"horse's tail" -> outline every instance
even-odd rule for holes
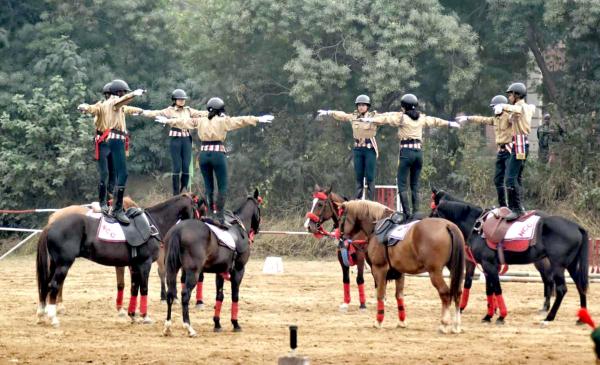
[[[458,309],[462,290],[462,287],[465,270],[465,260],[464,247],[465,245],[463,236],[461,232],[455,224],[448,224],[447,229],[451,238],[451,245],[452,243],[450,261],[448,265],[450,272],[450,295]]]
[[[45,302],[47,296],[48,290],[48,283],[50,274],[49,261],[48,245],[47,243],[48,239],[48,235],[49,225],[43,229],[40,235],[38,242],[37,251],[36,268],[38,288],[39,299],[40,303]]]
[[[587,293],[589,282],[589,240],[587,231],[583,228],[579,228],[582,236],[581,241],[581,245],[579,251],[578,257],[577,274],[576,276],[578,285],[581,289],[584,294]]]
[[[165,262],[165,268],[166,282],[168,286],[168,291],[174,295],[175,295],[176,291],[176,276],[178,271],[181,266],[180,253],[180,239],[179,230],[172,230],[166,235],[164,242],[166,243]]]

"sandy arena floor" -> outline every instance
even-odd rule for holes
[[[484,284],[478,281],[474,283],[469,306],[463,317],[463,333],[459,335],[442,335],[437,333],[441,303],[428,279],[408,277],[405,293],[409,327],[405,329],[396,329],[396,311],[390,299],[386,308],[385,329],[373,329],[375,314],[373,285],[368,273],[367,290],[369,309],[365,314],[358,311],[356,285],[352,284],[352,304],[347,314],[339,313],[338,308],[342,295],[339,263],[332,261],[285,261],[283,275],[271,276],[261,274],[262,260],[251,260],[242,286],[240,305],[240,323],[245,331],[233,334],[229,321],[230,297],[226,299],[222,313],[224,332],[218,334],[212,333],[212,305],[214,301],[214,276],[207,275],[205,290],[205,310],[192,310],[192,323],[200,336],[188,339],[181,325],[180,306],[175,306],[174,335],[168,338],[160,335],[167,307],[159,301],[159,281],[154,268],[150,285],[149,311],[155,323],[151,325],[130,324],[128,320],[118,317],[114,308],[116,289],[114,269],[98,265],[82,259],[75,264],[66,280],[65,293],[66,314],[60,316],[61,328],[34,324],[37,299],[34,256],[8,258],[0,263],[0,364],[57,363],[121,364],[138,363],[166,364],[179,363],[220,364],[276,364],[278,357],[285,354],[288,348],[288,324],[299,325],[299,352],[309,356],[312,364],[498,364],[591,364],[594,360],[589,328],[574,325],[578,302],[575,288],[571,285],[556,321],[547,328],[540,328],[537,310],[542,302],[542,283],[504,283],[504,291],[509,311],[506,326],[484,325],[479,322],[485,311]],[[600,318],[600,306],[597,300],[597,284],[591,284],[589,300],[590,312]],[[393,299],[393,288],[388,288],[388,296]]]

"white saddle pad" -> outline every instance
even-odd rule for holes
[[[417,221],[409,222],[409,223],[398,226],[391,231],[389,235],[389,239],[394,239],[399,241],[404,240],[405,237],[407,233],[414,224],[418,222],[418,219]]]
[[[105,221],[104,217],[100,213],[100,219],[97,236],[99,240],[110,242],[126,242],[125,235],[121,226],[118,222],[116,223],[109,223]]]
[[[98,219],[102,218],[103,214],[101,212],[97,212],[93,210],[88,210],[88,213],[87,211],[86,216],[96,219]]]
[[[536,228],[540,218],[540,216],[532,215],[522,222],[518,221],[514,222],[509,228],[505,236],[504,241],[512,241],[531,240],[534,236]]]
[[[206,223],[205,223],[209,228],[217,237],[220,242],[232,250],[236,250],[236,245],[235,241],[233,237],[229,232],[222,229],[213,225]]]

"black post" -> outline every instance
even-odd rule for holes
[[[295,325],[291,325],[289,326],[290,334],[290,347],[294,352],[297,347],[297,333],[298,327]]]

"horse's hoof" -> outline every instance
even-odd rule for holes
[[[378,329],[382,329],[383,327],[383,326],[382,322],[379,322],[377,321],[373,324],[374,328]]]
[[[488,315],[486,315],[486,316],[482,318],[481,322],[484,323],[491,323],[492,316]]]
[[[172,325],[172,323],[170,320],[166,320],[168,321],[165,321],[162,333],[164,337],[165,336],[170,336],[172,333],[171,329]]]
[[[242,328],[239,326],[233,328],[233,332],[242,332]]]
[[[184,328],[188,331],[188,336],[191,337],[195,337],[197,336],[197,332],[192,328],[191,324],[185,323],[183,324]]]
[[[460,308],[460,313],[462,314],[465,309],[466,308]]]
[[[497,324],[495,325],[503,325],[505,324],[504,317],[498,317],[495,323]]]
[[[125,317],[127,316],[127,312],[124,308],[120,308],[118,311],[118,316],[121,317]]]
[[[407,328],[407,325],[406,321],[403,321],[399,320],[396,326],[396,328]]]
[[[197,310],[203,310],[204,306],[204,303],[203,303],[199,302],[201,303],[196,303],[195,308]]]
[[[51,323],[52,327],[57,328],[60,326],[60,323],[57,317],[53,317],[51,321]]]
[[[544,320],[540,322],[540,326],[543,328],[545,328],[549,326],[550,322],[546,320]]]
[[[346,303],[342,303],[341,305],[340,303],[339,310],[341,312],[347,312],[348,310],[349,305]]]
[[[448,326],[443,324],[438,327],[438,332],[441,334],[447,334],[449,333],[448,328]]]
[[[576,322],[576,325],[579,326],[585,325],[585,322],[582,322],[582,321],[578,319]]]
[[[167,300],[166,299],[162,299],[160,300],[161,304],[167,304]]]
[[[214,327],[213,330],[213,332],[218,333],[222,332],[222,328],[220,327]]]
[[[141,322],[143,324],[152,324],[154,323],[154,319],[153,321],[147,314],[146,316],[144,316]]]
[[[460,326],[453,326],[452,331],[453,334],[459,334],[463,332]]]

